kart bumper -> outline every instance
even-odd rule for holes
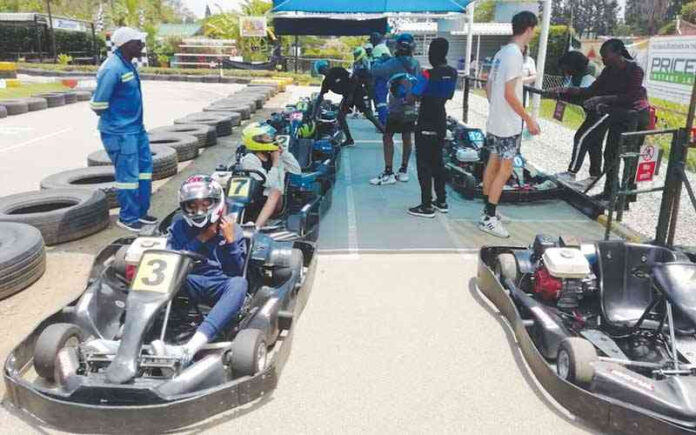
[[[502,285],[495,276],[492,267],[498,254],[521,248],[517,247],[483,247],[480,252],[477,277],[477,288],[493,303],[506,319],[515,336],[527,364],[543,388],[562,406],[578,417],[594,423],[600,430],[608,432],[653,434],[665,434],[693,432],[696,425],[696,408],[686,402],[689,398],[680,403],[679,388],[694,388],[678,381],[679,385],[664,385],[670,392],[666,397],[671,404],[657,404],[661,399],[654,395],[645,395],[644,405],[638,406],[625,402],[617,391],[627,391],[625,378],[610,372],[618,367],[612,363],[605,367],[598,365],[598,373],[592,387],[596,392],[586,390],[578,387],[560,378],[535,345],[517,308]],[[636,388],[649,388],[654,385],[652,379],[650,383],[636,386]],[[629,371],[630,376],[646,379]],[[623,382],[619,389],[617,382],[621,378]],[[613,374],[614,380],[604,379]]]

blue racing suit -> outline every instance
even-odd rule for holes
[[[192,304],[203,302],[213,307],[197,330],[212,340],[230,324],[239,314],[244,302],[248,285],[243,275],[246,252],[246,246],[242,236],[243,230],[237,225],[235,229],[235,241],[229,244],[220,233],[206,242],[202,242],[196,237],[204,230],[190,226],[183,217],[178,216],[170,227],[167,244],[168,248],[174,250],[187,250],[206,256],[208,261],[202,264],[196,265],[186,278],[185,290]]]
[[[373,76],[374,101],[379,120],[382,125],[386,124],[388,111],[387,104],[387,93],[388,95],[387,83],[388,79],[380,77]],[[373,62],[372,67],[387,60],[392,56],[384,41],[373,48]]]
[[[97,86],[90,106],[100,117],[98,127],[104,147],[115,167],[117,194],[120,206],[120,220],[125,223],[132,223],[146,215],[150,206],[152,174],[153,169],[152,160],[148,137],[143,124],[143,112],[142,95],[139,75],[134,66],[122,57],[120,50],[116,50],[101,66],[97,74]]]

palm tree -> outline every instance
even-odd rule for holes
[[[268,13],[272,7],[272,3],[262,0],[245,0],[241,7],[241,12],[223,12],[218,5],[219,13],[211,16],[207,19],[204,27],[205,35],[214,38],[236,40],[237,46],[245,61],[258,60],[264,60],[268,57],[266,53],[269,49],[268,38],[252,37],[241,37],[239,21],[239,18],[245,16],[266,16],[267,20],[269,36],[275,39],[272,28],[272,18]]]

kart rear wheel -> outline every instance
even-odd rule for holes
[[[563,379],[577,385],[584,386],[589,385],[593,378],[594,372],[593,363],[598,360],[596,350],[593,344],[587,340],[579,337],[568,337],[563,340],[560,345],[556,362],[558,375]]]
[[[494,272],[497,278],[504,284],[504,279],[509,279],[516,283],[517,283],[519,273],[516,260],[513,254],[509,253],[505,253],[498,255],[495,267]]]
[[[57,323],[50,325],[44,329],[38,338],[34,350],[34,368],[38,375],[49,381],[54,381],[55,377],[56,358],[61,350],[66,347],[78,347],[82,340],[82,332],[78,326],[70,323]]]
[[[229,361],[232,372],[235,377],[246,376],[252,376],[266,368],[267,361],[267,346],[265,336],[261,330],[255,329],[245,329],[240,331],[232,342]]]

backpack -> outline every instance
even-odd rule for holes
[[[392,98],[396,98],[401,100],[402,111],[398,113],[390,113],[389,116],[395,119],[399,122],[408,123],[415,122],[418,117],[418,108],[415,102],[407,103],[408,99],[412,99],[412,91],[417,82],[417,78],[412,73],[412,65],[408,64],[401,58],[399,58],[407,72],[397,74],[391,77],[388,83],[388,88]]]

